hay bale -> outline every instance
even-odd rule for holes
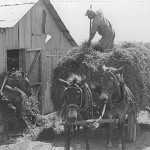
[[[88,80],[89,81],[93,81],[100,82],[101,77],[102,73],[102,65],[104,64],[107,66],[118,68],[122,66],[124,66],[124,78],[125,82],[129,88],[130,88],[134,95],[136,101],[139,106],[140,109],[146,108],[144,107],[149,104],[150,92],[150,44],[146,43],[138,42],[124,42],[117,45],[115,45],[115,50],[102,53],[95,50],[91,48],[87,48],[85,43],[84,43],[79,47],[73,48],[69,50],[66,56],[62,58],[54,68],[52,73],[51,84],[51,99],[53,103],[54,107],[54,110],[60,110],[61,104],[61,100],[64,88],[60,84],[57,78],[61,78],[66,80],[71,73],[75,73],[81,76],[86,76]]]

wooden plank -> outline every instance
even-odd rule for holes
[[[91,123],[91,124],[95,122],[101,124],[106,123],[115,123],[116,121],[116,123],[120,120],[118,119],[104,119],[100,120],[97,122],[96,122],[97,120],[98,119],[92,119],[88,120],[76,121],[76,122],[72,124],[75,125],[86,125],[87,123],[87,125]],[[65,122],[62,123],[65,124]]]
[[[8,65],[6,64],[7,58],[5,48],[7,47],[5,47],[7,42],[5,38],[6,38],[5,35],[4,31],[3,33],[0,33],[0,72],[2,72],[7,68],[4,68]]]
[[[30,30],[32,30],[31,15],[31,11],[27,11],[29,12],[22,18],[26,18],[24,19],[25,29],[25,40],[24,38],[25,42],[24,40],[25,44],[25,48],[28,48],[26,49],[31,48],[32,44],[32,38],[31,34],[32,36],[32,31]]]
[[[42,49],[43,45],[43,41],[42,43],[43,38],[41,34],[41,36],[37,36],[32,34],[32,47],[30,48],[34,49],[39,48],[37,49]]]
[[[35,19],[32,19],[32,34],[37,34],[41,35],[42,33],[42,25],[43,21],[42,23],[43,19],[43,10],[42,6],[36,5],[34,5],[36,6],[32,8],[34,9],[31,9],[32,16],[30,17]]]
[[[27,49],[26,51],[28,52],[33,51],[41,51],[43,49]]]
[[[26,56],[25,49],[21,49],[20,51],[19,49],[19,68],[22,68],[25,73],[26,71]]]
[[[37,53],[31,65],[31,66],[28,71],[28,77],[30,77],[33,71],[35,65],[38,59],[41,54],[41,51],[37,52]]]
[[[24,48],[25,48],[25,26],[26,26],[25,22],[25,18],[24,17],[19,21],[18,25],[19,23],[19,29],[18,27],[19,31],[18,30],[19,33],[19,49]]]

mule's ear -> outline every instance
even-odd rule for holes
[[[62,79],[58,79],[60,82],[61,84],[62,82],[63,86],[68,87],[69,85],[70,84],[66,81]]]
[[[117,69],[111,71],[115,74],[118,74],[123,72],[124,66],[121,67]]]

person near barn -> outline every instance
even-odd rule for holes
[[[113,49],[114,44],[115,32],[111,24],[104,16],[102,11],[101,10],[97,11],[96,12],[91,9],[87,10],[85,15],[88,16],[89,19],[92,20],[91,28],[90,33],[89,40],[88,38],[87,46],[90,46],[91,44],[91,42],[94,37],[97,31],[98,33],[101,37],[101,39],[99,41],[99,49],[102,53],[103,51],[104,53],[105,49]]]

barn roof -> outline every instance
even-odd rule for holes
[[[9,28],[15,26],[15,25],[32,7],[40,0],[0,0],[0,28]],[[77,44],[72,37],[67,29],[65,25],[62,21],[55,9],[51,3],[50,0],[43,0],[47,6],[56,23],[59,28],[63,33],[66,38],[68,39],[69,43],[73,46],[77,46]]]

